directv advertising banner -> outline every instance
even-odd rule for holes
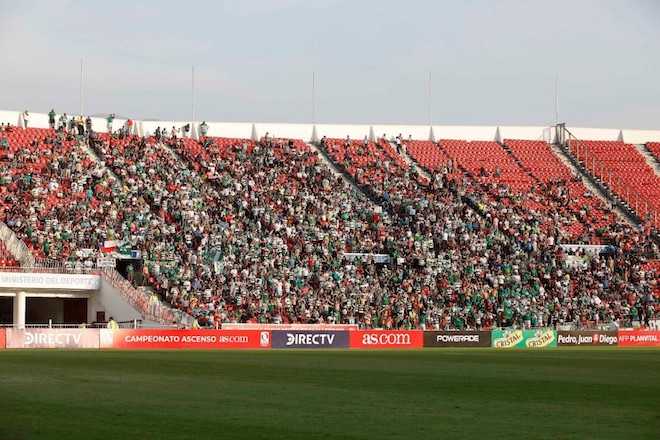
[[[22,330],[14,329],[6,329],[6,348],[69,348],[73,349],[88,348],[99,348],[99,329],[45,329],[26,329]]]
[[[617,331],[586,331],[557,331],[557,346],[616,346],[618,343],[618,335]]]
[[[349,332],[345,331],[272,331],[272,348],[292,348],[324,349],[349,348]]]
[[[424,334],[424,347],[491,347],[491,331],[426,331]]]
[[[556,331],[551,329],[518,330],[503,330],[497,329],[492,331],[492,346],[496,348],[548,348],[557,346],[557,338]]]

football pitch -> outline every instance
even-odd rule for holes
[[[434,349],[419,351],[217,351],[213,352],[37,351],[0,351],[0,440],[48,439],[68,440],[83,439],[424,439],[660,439],[660,349],[564,348],[544,351],[498,351],[490,349]]]

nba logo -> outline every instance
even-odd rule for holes
[[[263,347],[269,347],[270,345],[270,335],[268,331],[262,331],[260,334],[260,346]]]

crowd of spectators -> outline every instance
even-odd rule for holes
[[[201,325],[219,327],[224,322],[303,323],[354,323],[367,327],[445,329],[468,329],[508,326],[524,327],[646,322],[658,315],[657,272],[647,263],[660,257],[653,235],[616,220],[597,231],[585,230],[583,243],[595,237],[612,247],[604,254],[570,253],[559,246],[568,238],[562,227],[592,213],[573,207],[562,185],[541,185],[526,194],[513,193],[505,187],[481,182],[449,165],[427,179],[404,160],[387,141],[322,140],[320,147],[353,179],[379,197],[371,198],[331,171],[314,148],[299,140],[264,138],[259,141],[203,137],[198,141],[180,135],[187,130],[159,130],[158,136],[138,137],[125,130],[112,135],[74,132],[63,128],[40,131],[32,140],[1,147],[1,217],[37,255],[57,260],[92,261],[109,242],[140,251],[144,261],[142,276],[157,294],[175,307],[194,316]],[[87,144],[97,154],[100,164],[86,152]],[[545,206],[543,210],[530,208],[532,202]]]

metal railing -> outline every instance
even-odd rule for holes
[[[654,228],[658,228],[660,219],[656,210],[650,205],[645,197],[639,194],[637,190],[610,171],[605,163],[596,158],[591,152],[588,146],[576,138],[569,130],[564,127],[563,132],[564,146],[575,158],[594,178],[611,191],[613,195],[623,201],[631,211],[635,213],[643,223],[649,222]]]
[[[139,289],[135,287],[113,268],[96,269],[104,280],[108,282],[120,292],[124,298],[148,320],[163,324],[178,324],[188,327],[192,325],[193,318],[181,311],[173,308],[161,301],[155,294],[151,294],[142,289]]]
[[[28,329],[78,329],[87,328],[92,329],[107,328],[107,322],[80,323],[76,324],[66,323],[68,324],[56,323],[52,323],[52,319],[47,323],[26,323],[23,328]],[[143,320],[131,320],[127,321],[117,321],[119,328],[133,329],[142,328],[143,324]],[[0,324],[0,328],[12,328],[17,327],[13,324]]]
[[[5,223],[0,221],[0,239],[16,261],[18,261],[21,266],[27,265],[28,266],[34,266],[35,262],[35,259],[32,253],[25,244],[25,243],[16,236],[15,232],[10,229]]]
[[[0,267],[0,272],[32,273],[43,273],[66,274],[99,274],[99,269],[93,268],[83,268],[77,267],[71,268],[63,267],[59,267],[61,268],[33,266],[35,267],[22,266],[24,267]]]

